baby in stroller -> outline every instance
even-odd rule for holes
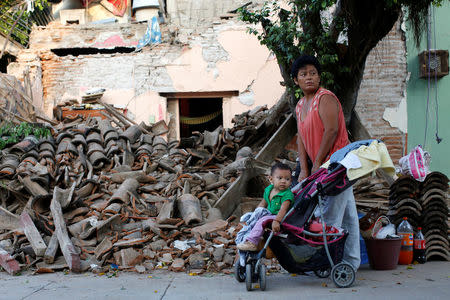
[[[246,281],[247,290],[252,290],[252,283],[259,281],[261,291],[266,289],[266,267],[260,260],[266,256],[266,249],[269,247],[282,267],[290,273],[301,273],[312,271],[318,276],[324,278],[331,275],[334,283],[339,287],[347,287],[354,283],[355,275],[355,270],[350,264],[343,261],[344,248],[348,235],[348,231],[327,225],[324,221],[323,214],[325,202],[324,197],[330,195],[342,194],[342,192],[349,189],[354,182],[347,179],[345,167],[340,166],[329,173],[324,167],[320,169],[292,189],[294,194],[292,200],[284,201],[276,216],[269,211],[263,214],[267,209],[260,207],[256,208],[249,219],[245,220],[245,215],[240,219],[248,224],[237,234],[236,240],[239,251],[239,260],[235,265],[235,277],[240,282]],[[256,245],[262,236],[265,240],[265,246],[257,252]],[[272,231],[264,233],[264,228],[271,226]],[[313,221],[317,211],[320,222]],[[255,224],[252,230],[248,230],[249,224]],[[264,200],[269,206],[273,198],[268,201]],[[253,235],[254,238],[249,240],[247,235]],[[290,177],[283,180],[290,183]],[[272,175],[271,182],[275,182]],[[254,245],[246,246],[250,242]],[[278,168],[274,165],[274,171]],[[322,227],[318,231],[316,227]],[[274,220],[279,218],[280,222]],[[246,250],[250,248],[255,250]]]
[[[281,163],[277,163],[272,166],[269,178],[271,184],[265,188],[262,201],[258,204],[258,208],[260,207],[267,208],[267,210],[260,210],[259,218],[258,220],[247,236],[244,242],[237,245],[237,248],[242,251],[256,251],[259,242],[263,235],[264,231],[263,224],[268,220],[272,219],[272,230],[275,234],[280,231],[280,223],[288,211],[294,199],[294,195],[291,191],[290,188],[292,180],[292,170],[288,165]]]

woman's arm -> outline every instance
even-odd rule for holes
[[[339,106],[334,97],[330,95],[323,95],[320,100],[319,109],[319,115],[322,121],[324,127],[324,131],[321,143],[320,144],[319,150],[313,163],[313,167],[311,172],[314,173],[323,164],[325,159],[334,145],[338,132],[338,126]]]
[[[300,167],[301,168],[300,173],[298,178],[298,182],[302,182],[301,181],[309,176],[308,156],[305,149],[301,136],[299,131],[298,130],[297,139],[298,151]]]
[[[280,223],[288,211],[290,206],[291,201],[289,200],[287,200],[283,202],[279,211],[272,223],[272,229],[275,233],[276,232],[280,231]]]

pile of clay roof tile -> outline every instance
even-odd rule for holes
[[[389,210],[388,215],[392,222],[397,225],[402,221],[403,217],[407,217],[411,225],[415,228],[422,226],[426,241],[426,254],[428,259],[433,258],[450,260],[448,232],[449,233],[448,221],[449,216],[448,179],[445,175],[439,172],[431,172],[423,182],[419,182],[410,176],[403,176],[396,180],[391,187],[389,197]]]
[[[426,242],[426,252],[427,260],[435,256],[446,260],[450,260],[449,243],[448,235],[449,231],[448,222],[449,212],[448,208],[450,203],[447,194],[449,186],[448,184],[449,180],[444,174],[437,172],[433,172],[428,175],[423,183],[420,192],[420,197],[422,208],[422,219],[421,221]]]
[[[231,218],[223,221],[220,211],[212,207],[233,181],[235,174],[221,174],[221,169],[232,162],[238,150],[245,145],[261,144],[270,132],[260,126],[269,112],[263,106],[236,117],[235,126],[230,129],[219,128],[213,132],[194,133],[191,138],[168,142],[163,137],[168,127],[160,122],[151,127],[143,125],[113,126],[109,119],[72,120],[53,127],[53,135],[39,140],[32,136],[0,152],[0,176],[2,183],[0,190],[0,265],[12,275],[22,268],[31,269],[39,273],[68,268],[76,272],[88,270],[104,271],[112,266],[143,271],[159,267],[177,271],[189,270],[198,273],[208,270],[227,270],[233,265],[235,249],[234,237],[240,226]]]

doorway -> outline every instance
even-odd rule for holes
[[[214,131],[218,127],[224,125],[224,121],[229,122],[232,116],[230,114],[229,109],[224,112],[223,106],[226,101],[240,94],[237,90],[229,91],[217,91],[195,92],[160,92],[159,95],[167,99],[167,110],[169,118],[169,126],[168,140],[178,140],[191,137],[193,132],[197,131],[201,132],[206,131]]]
[[[222,98],[185,98],[179,100],[180,124],[180,138],[192,136],[192,133],[196,131],[202,132],[206,130],[209,131],[213,131],[220,126],[223,126]]]

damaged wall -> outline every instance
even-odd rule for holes
[[[405,149],[406,122],[407,118],[406,107],[406,83],[407,75],[405,34],[401,27],[401,23],[397,22],[387,36],[372,50],[367,58],[365,70],[358,97],[356,109],[360,116],[363,123],[374,138],[378,138],[384,141],[387,145],[390,154],[394,162],[397,162],[399,158],[403,156]]]
[[[167,0],[167,13],[169,14],[171,23],[182,27],[189,28],[204,27],[204,25],[210,23],[209,21],[226,14],[228,11],[232,11],[249,2],[248,0],[219,0],[221,1],[213,0]],[[266,0],[255,0],[251,3],[264,3]]]
[[[259,105],[273,106],[284,90],[279,83],[282,79],[275,59],[266,48],[261,46],[255,37],[246,32],[247,26],[234,18],[226,20],[215,17],[239,6],[242,1],[226,1],[213,9],[212,21],[202,23],[203,28],[194,28],[190,22],[177,27],[175,18],[181,14],[181,6],[188,5],[191,9],[182,13],[190,15],[196,8],[193,1],[179,1],[177,9],[169,0],[167,10],[171,16],[172,25],[161,25],[163,44],[145,48],[139,53],[130,52],[145,33],[146,24],[73,25],[64,26],[54,23],[46,27],[33,30],[30,41],[30,50],[22,51],[17,62],[10,65],[7,72],[17,75],[30,60],[30,55],[34,53],[42,67],[42,78],[44,109],[50,116],[54,104],[69,97],[79,97],[90,88],[101,87],[107,90],[103,98],[104,102],[126,106],[137,121],[154,122],[163,119],[169,121],[166,99],[159,96],[159,92],[203,92],[238,91],[240,96],[223,99],[223,118],[225,127],[230,127],[233,116]],[[403,155],[406,114],[404,102],[406,71],[404,34],[399,23],[390,32],[369,55],[356,109],[373,137],[384,139],[395,162]],[[114,49],[112,53],[75,55],[80,48],[100,49]],[[52,49],[65,49],[68,55],[60,56],[53,54]]]
[[[109,49],[117,47],[134,47],[147,28],[145,24],[85,25],[62,26],[56,24],[35,30],[31,36],[31,48],[27,52],[38,53],[42,64],[42,81],[44,89],[45,111],[50,114],[54,105],[70,95],[81,96],[88,88],[101,87],[107,89],[103,101],[126,106],[138,121],[156,121],[166,118],[166,99],[159,96],[158,92],[193,92],[238,90],[243,96],[227,99],[224,103],[224,125],[230,127],[232,116],[260,105],[272,105],[277,101],[283,90],[279,83],[281,79],[276,60],[267,49],[259,44],[256,38],[246,33],[246,25],[232,21],[224,21],[219,24],[213,25],[200,34],[190,35],[187,31],[163,32],[163,43],[143,50],[137,53],[123,53],[117,48],[117,53],[84,55],[75,56],[79,48],[88,48]],[[17,63],[10,68],[10,73],[17,73],[27,61],[20,56]],[[74,55],[56,56],[51,49],[63,49]]]

